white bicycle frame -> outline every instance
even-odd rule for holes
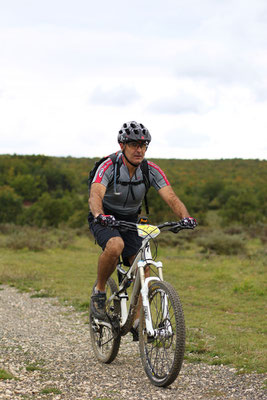
[[[119,287],[119,292],[118,297],[120,298],[121,314],[120,326],[122,326],[126,323],[129,313],[134,312],[134,307],[137,303],[140,291],[142,296],[142,301],[145,318],[146,327],[146,331],[149,336],[157,336],[158,330],[153,328],[152,320],[150,311],[149,298],[148,294],[149,292],[149,284],[152,282],[163,280],[163,266],[161,261],[155,262],[152,257],[149,241],[160,234],[160,231],[157,227],[149,225],[141,226],[139,235],[144,237],[141,247],[132,264],[128,272],[124,274],[124,277]],[[129,308],[129,312],[127,309],[127,304],[128,296],[123,289],[125,285],[123,285],[125,279],[130,280],[135,279]],[[148,265],[152,265],[156,267],[158,271],[158,277],[151,277],[145,278],[145,267]],[[162,310],[164,318],[168,318],[168,303],[166,293],[164,300],[162,299],[163,308]],[[148,234],[143,227],[150,227],[150,231]],[[168,330],[170,334],[172,333],[171,326]],[[114,295],[109,299],[111,300],[116,297]]]

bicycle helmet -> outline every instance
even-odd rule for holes
[[[118,142],[121,143],[125,143],[133,141],[143,141],[147,143],[147,145],[149,144],[151,140],[151,136],[149,132],[144,126],[143,124],[135,122],[136,121],[129,121],[131,122],[124,123],[121,129],[118,134]]]

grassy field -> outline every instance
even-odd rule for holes
[[[237,368],[239,372],[256,372],[261,373],[266,371],[266,326],[265,300],[266,278],[264,274],[266,267],[266,252],[263,241],[256,237],[252,238],[239,235],[240,251],[229,251],[232,236],[222,236],[219,242],[227,239],[226,253],[215,249],[203,251],[203,243],[208,242],[218,234],[218,232],[207,232],[203,235],[199,239],[197,231],[191,238],[183,233],[166,242],[172,245],[168,248],[163,240],[157,255],[163,262],[165,280],[170,281],[178,292],[183,304],[187,329],[186,359],[192,362],[231,365]],[[0,283],[12,285],[21,290],[32,291],[32,296],[58,296],[61,301],[73,304],[78,310],[86,311],[89,303],[89,294],[96,275],[96,267],[99,249],[87,235],[79,235],[74,231],[63,232],[32,229],[5,227],[0,230]],[[233,243],[238,241],[233,239]]]

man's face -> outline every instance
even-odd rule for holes
[[[134,141],[126,144],[119,143],[121,148],[124,152],[126,156],[132,163],[137,165],[141,163],[144,159],[147,148],[147,146],[145,142],[139,141],[141,142]]]

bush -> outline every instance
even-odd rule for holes
[[[10,234],[16,231],[17,230],[17,226],[15,224],[3,223],[5,224],[0,224],[0,233],[4,235]]]
[[[236,235],[243,234],[244,232],[244,227],[243,229],[242,225],[232,225],[230,226],[225,229],[224,228],[224,233],[231,235]]]
[[[87,209],[87,213],[82,210],[76,210],[73,215],[72,214],[68,220],[68,223],[67,223],[70,228],[80,228],[84,226],[88,226],[87,218],[88,214],[88,210]]]
[[[237,222],[245,225],[249,225],[254,224],[258,221],[262,221],[264,217],[263,216],[260,210],[260,206],[259,201],[256,194],[252,191],[246,190],[242,190],[237,195],[233,195],[229,197],[224,207],[220,210],[220,214],[222,217],[224,222],[229,224],[230,223]]]
[[[267,242],[267,224],[264,224],[260,222],[256,224],[251,226],[248,228],[246,228],[247,235],[252,238],[259,238],[263,244],[266,244]]]
[[[224,189],[224,184],[222,180],[214,179],[209,181],[204,184],[200,191],[201,198],[204,198],[209,206],[210,209],[216,209],[220,208],[220,202],[218,198],[223,191]]]
[[[206,253],[210,251],[215,253],[219,255],[231,255],[243,253],[247,253],[246,252],[245,242],[242,236],[238,235],[230,235],[220,232],[213,232],[201,238],[197,239],[197,244],[201,246]]]
[[[160,247],[178,247],[183,248],[185,243],[182,237],[177,234],[174,234],[170,232],[164,232],[160,237],[156,239]]]
[[[32,205],[28,207],[24,207],[22,212],[17,219],[17,223],[20,225],[27,225],[31,226],[42,227],[43,225],[43,211],[41,207],[38,202],[37,202]]]
[[[0,241],[0,247],[6,247],[14,250],[27,249],[34,251],[42,251],[51,248],[65,248],[69,246],[73,241],[74,236],[73,232],[69,231],[45,229],[39,229],[35,227],[20,227],[18,225],[16,231],[10,230],[10,234],[7,234],[5,238]]]
[[[26,224],[33,226],[35,225],[39,227],[46,226],[51,226],[58,227],[60,223],[65,222],[69,219],[73,212],[73,206],[71,198],[67,196],[60,198],[54,198],[47,193],[44,193],[38,201],[31,206],[24,209],[18,221],[22,225]]]
[[[75,185],[75,173],[72,171],[68,171],[66,170],[62,167],[53,163],[51,163],[47,165],[42,169],[42,173],[47,183],[49,192],[54,191],[58,189],[60,189],[64,191],[71,191],[74,189]]]
[[[17,217],[22,211],[22,199],[15,193],[14,189],[8,186],[3,186],[0,190],[0,223],[11,222],[16,222]]]
[[[37,200],[41,193],[46,191],[47,190],[47,186],[46,181],[39,176],[35,176],[28,174],[24,175],[18,175],[10,182],[11,186],[15,189],[16,193],[20,195],[23,199],[24,201],[28,201],[32,202]]]

